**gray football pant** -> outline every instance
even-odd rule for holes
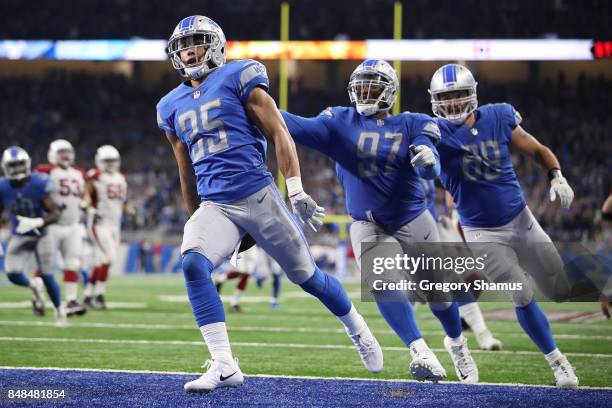
[[[368,246],[366,251],[375,251],[377,257],[393,257],[397,254],[403,253],[417,258],[425,251],[430,254],[435,249],[430,243],[439,242],[439,235],[437,225],[429,211],[425,210],[421,215],[396,230],[388,230],[373,222],[367,221],[356,221],[351,224],[350,235],[357,264],[361,267],[361,258],[366,253],[362,251],[362,242],[380,243],[381,245]],[[449,295],[449,300],[445,302],[439,301],[429,303],[432,309],[443,310],[449,307],[452,300]],[[417,282],[428,277],[417,273],[409,278]],[[418,243],[426,244],[427,250],[423,249]],[[362,271],[362,273],[373,273],[370,271]]]
[[[292,282],[299,285],[308,280],[314,273],[316,266],[305,237],[293,215],[289,210],[275,185],[272,183],[257,192],[241,200],[228,204],[205,201],[185,224],[181,253],[194,252],[202,254],[216,267],[230,258],[243,236],[247,233],[251,235],[260,247],[276,260]]]
[[[532,283],[528,276],[527,271],[542,292],[551,300],[561,301],[569,297],[570,287],[564,272],[563,262],[557,250],[549,237],[541,227],[529,209],[525,207],[522,212],[509,223],[503,226],[493,228],[463,227],[465,238],[474,256],[487,256],[483,273],[491,282],[502,283],[513,282],[522,283],[523,291],[509,291],[508,294],[515,306],[522,307],[530,303],[533,297]]]
[[[53,272],[55,257],[53,236],[47,232],[43,232],[41,236],[12,235],[9,240],[5,258],[5,268],[8,273],[15,273],[24,272],[29,262],[30,257],[34,256],[38,270],[43,274],[49,274]]]

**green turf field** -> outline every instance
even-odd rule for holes
[[[71,327],[62,329],[53,327],[52,310],[47,306],[47,316],[39,318],[33,316],[30,309],[18,304],[29,299],[29,291],[9,285],[5,280],[0,287],[0,366],[62,367],[197,372],[208,355],[195,324],[186,298],[181,276],[131,276],[111,278],[106,298],[111,307],[105,311],[91,311],[85,316],[71,318]],[[359,302],[359,285],[355,283],[344,285],[379,340],[385,352],[385,370],[377,376],[367,372],[339,322],[316,301],[285,280],[282,289],[280,310],[271,310],[268,298],[270,292],[269,281],[261,291],[251,281],[246,295],[242,313],[226,314],[234,354],[239,358],[242,370],[248,374],[303,375],[307,376],[409,379],[409,353],[379,315],[375,304]],[[467,334],[479,368],[481,381],[532,384],[553,384],[552,374],[543,357],[523,332],[516,321],[488,320],[489,327],[503,343],[503,352],[479,352],[471,332]],[[560,348],[575,366],[582,385],[595,386],[612,386],[612,321],[593,321],[589,323],[552,322],[552,326]],[[449,356],[442,349],[443,335],[439,324],[424,306],[418,306],[417,318],[426,341],[435,351],[449,374],[449,380],[457,380]],[[598,304],[544,304],[545,311],[598,311]],[[483,303],[481,308],[512,310],[510,303]],[[231,295],[235,283],[231,282],[224,287],[223,294]]]

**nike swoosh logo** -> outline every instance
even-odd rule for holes
[[[267,192],[259,199],[257,199],[257,203],[261,204],[265,198],[267,194]]]
[[[428,234],[424,236],[424,240],[427,240],[429,237],[431,233],[431,231],[427,233]]]
[[[461,379],[464,380],[468,378],[468,376],[463,373],[460,369],[458,369]]]
[[[531,230],[533,226],[533,221],[528,227],[528,228],[526,229]]]
[[[235,371],[235,372],[226,377],[225,377],[221,374],[219,378],[220,381],[224,381],[228,379],[237,373],[237,371]]]

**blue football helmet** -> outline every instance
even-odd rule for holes
[[[359,114],[367,116],[370,116],[382,111],[389,111],[395,103],[399,86],[399,81],[396,72],[390,64],[383,60],[373,59],[369,59],[360,64],[351,75],[348,86],[348,92],[351,103],[354,103]]]
[[[167,51],[169,57],[172,62],[174,68],[185,78],[194,80],[201,77],[211,70],[224,65],[226,61],[226,38],[220,26],[210,18],[200,15],[196,15],[182,19],[175,28],[168,42]],[[181,58],[181,52],[185,51],[193,49],[193,55],[189,55],[185,63]]]
[[[477,83],[472,74],[466,67],[456,64],[447,64],[438,69],[434,74],[431,80],[429,91],[431,98],[432,110],[435,116],[447,120],[452,123],[461,125],[478,106],[477,95],[476,91]],[[457,91],[466,91],[466,96],[450,99],[439,98],[442,94]]]
[[[23,148],[16,146],[12,146],[3,151],[1,165],[5,176],[11,180],[18,181],[22,180],[30,176],[31,172],[31,159],[28,153]]]

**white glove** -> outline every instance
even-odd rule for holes
[[[321,219],[325,216],[325,209],[317,204],[311,196],[310,196],[303,191],[293,196],[289,197],[294,213],[296,213],[301,222],[308,224],[311,229],[316,232],[317,230],[315,226],[321,226],[323,223]]]
[[[569,208],[572,202],[574,197],[574,193],[572,189],[567,182],[567,180],[562,176],[557,176],[551,180],[550,195],[550,200],[555,201],[558,195],[560,203],[563,208]]]
[[[433,152],[428,146],[424,145],[420,145],[416,146],[411,146],[411,151],[416,155],[411,159],[411,164],[415,167],[426,167],[435,165],[436,161],[435,156]]]
[[[44,226],[44,220],[41,218],[33,218],[25,217],[17,215],[16,217],[18,222],[16,229],[17,234],[24,234],[41,227]]]

